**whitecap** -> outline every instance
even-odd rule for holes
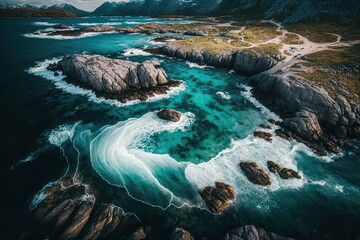
[[[33,23],[32,24],[32,25],[39,26],[54,26],[60,24],[58,23],[43,22],[35,22]]]
[[[151,53],[147,52],[142,49],[132,48],[128,49],[126,49],[122,55],[125,56],[148,56],[152,55]]]
[[[126,21],[125,24],[133,25],[136,24],[140,24],[140,22],[132,21]]]
[[[340,185],[335,185],[335,189],[340,192],[343,193],[344,191],[344,186]]]
[[[95,23],[79,23],[76,25],[85,26],[100,26],[104,25],[111,26],[115,26],[122,25],[122,23],[120,22],[97,22]]]
[[[191,68],[198,68],[202,69],[207,67],[207,65],[199,65],[199,64],[187,61],[186,60],[186,64]]]
[[[54,72],[47,70],[48,64],[55,63],[61,60],[61,58],[56,58],[52,59],[48,59],[42,62],[38,62],[36,66],[26,70],[31,74],[42,77],[54,83],[55,87],[62,90],[67,93],[75,95],[79,95],[87,97],[91,101],[97,103],[104,103],[112,105],[119,107],[129,106],[130,105],[142,103],[140,100],[129,101],[126,103],[122,103],[116,100],[112,100],[101,97],[97,97],[95,93],[91,90],[82,88],[67,82],[64,80],[65,76],[61,74],[57,76],[54,75]],[[148,99],[147,102],[157,101],[163,99],[169,98],[173,96],[178,95],[180,92],[185,90],[186,86],[186,82],[182,82],[178,87],[173,87],[169,90],[167,94],[156,94]]]
[[[318,180],[314,181],[310,181],[312,184],[321,186],[325,186],[326,185],[326,181],[322,180]]]
[[[232,98],[230,94],[227,92],[222,92],[220,91],[216,93],[218,96],[226,100],[230,100]]]
[[[60,147],[62,144],[68,140],[70,140],[73,138],[76,126],[80,123],[75,123],[77,124],[69,125],[61,125],[52,130],[49,135],[48,138],[49,143],[56,146]]]

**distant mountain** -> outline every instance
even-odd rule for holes
[[[268,19],[276,19],[288,22],[297,22],[306,20],[319,18],[324,16],[333,17],[360,17],[360,0],[222,0],[216,10],[216,14],[233,14],[237,15],[244,14],[250,14],[259,15],[263,18]]]
[[[0,7],[0,9],[16,9],[20,8],[31,9],[38,9],[38,7],[36,6],[31,5],[27,4],[1,4]]]
[[[105,2],[92,13],[95,15],[155,15],[178,14],[191,15],[199,13],[204,14],[208,13],[212,11],[217,7],[221,0],[127,0],[120,2]]]
[[[63,3],[65,4],[57,4],[50,6],[45,5],[39,8],[44,9],[59,9],[68,10],[78,14],[87,15],[89,14],[89,12],[79,9],[70,4],[69,4]]]
[[[68,4],[58,4],[49,6],[45,5],[40,7],[32,5],[26,4],[2,4],[0,7],[0,17],[79,17],[90,14],[88,12],[84,11],[77,8],[72,5]]]
[[[287,22],[297,22],[312,19],[316,19],[324,16],[333,17],[360,17],[360,0],[125,0],[121,2],[105,2],[95,10],[92,14],[97,15],[174,15],[178,14],[187,15],[232,15],[247,16],[250,18],[275,19]]]

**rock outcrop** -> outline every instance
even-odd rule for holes
[[[360,137],[360,106],[354,102],[348,101],[343,96],[331,96],[323,89],[310,84],[300,77],[294,76],[289,77],[278,75],[272,75],[264,73],[251,78],[251,84],[254,88],[253,91],[256,97],[265,105],[278,114],[283,118],[282,127],[294,133],[307,141],[319,141],[324,134],[338,138],[353,137]]]
[[[268,168],[270,171],[270,172],[275,173],[279,173],[282,168],[277,164],[276,163],[272,161],[269,161],[267,162]]]
[[[235,192],[232,186],[229,185],[221,182],[216,182],[214,187],[209,186],[202,190],[200,192],[201,197],[203,198],[210,211],[214,213],[219,213],[226,209],[231,201],[235,199]]]
[[[220,53],[215,53],[201,49],[182,47],[175,43],[173,44],[169,43],[161,47],[160,52],[165,55],[181,59],[185,59],[189,61],[204,65],[204,64],[212,66],[217,67],[227,68],[235,71],[235,72],[247,75],[254,75],[260,73],[269,69],[276,65],[278,61],[282,60],[282,56],[253,53],[246,51],[239,50],[234,52],[230,51],[224,51]]]
[[[272,134],[270,133],[265,132],[261,131],[255,131],[254,134],[255,137],[261,138],[269,142],[272,142]]]
[[[292,179],[294,178],[301,179],[301,177],[298,172],[297,172],[294,170],[286,168],[283,168],[279,165],[272,161],[268,161],[267,164],[270,171],[270,172],[279,174],[279,176],[283,179]]]
[[[252,183],[264,186],[270,185],[271,183],[269,175],[263,170],[259,168],[259,166],[254,162],[241,162],[240,165],[240,167],[245,174],[246,176]]]
[[[252,225],[247,225],[232,230],[227,233],[222,239],[223,240],[293,240],[293,239],[285,237],[280,236],[276,234],[265,231],[264,229],[258,228]]]
[[[125,214],[119,207],[109,204],[105,204],[97,205],[94,196],[86,192],[86,188],[82,185],[72,185],[68,187],[63,187],[64,183],[60,181],[46,188],[40,195],[43,198],[41,202],[36,204],[33,208],[32,214],[39,224],[43,232],[50,236],[54,236],[57,239],[102,239],[110,237],[117,237],[121,236],[130,228],[136,228],[138,221],[134,216]]]
[[[163,69],[159,68],[160,64],[155,61],[146,61],[142,63],[107,58],[99,55],[73,55],[71,56],[67,56],[57,63],[57,70],[61,70],[67,77],[79,83],[81,83],[101,93],[110,94],[108,97],[117,98],[121,101],[133,100],[138,99],[143,100],[147,100],[147,95],[151,96],[155,94],[164,94],[170,89],[168,87],[177,86],[181,83],[177,81],[170,81],[166,73]],[[49,65],[49,69],[53,69],[54,65]]]
[[[174,110],[170,109],[163,109],[158,112],[157,111],[157,116],[161,119],[169,121],[176,122],[180,121],[181,115],[182,114]]]
[[[209,35],[204,32],[200,30],[192,29],[189,30],[183,33],[184,35],[195,36],[207,36]]]
[[[171,232],[170,239],[171,240],[194,240],[193,236],[187,231],[182,228],[176,228]]]
[[[80,29],[69,29],[71,28],[67,26],[62,24],[58,24],[60,25],[56,25],[57,27],[55,31],[50,31],[46,30],[44,31],[40,31],[40,33],[45,33],[50,36],[60,36],[73,37],[80,36],[86,33],[99,33],[112,32],[116,31],[116,28],[106,25],[91,27],[84,28]]]
[[[233,69],[235,72],[251,76],[265,71],[275,66],[278,62],[282,60],[282,57],[278,55],[265,55],[257,53],[252,53],[241,51],[240,50],[234,53],[234,64],[231,69]]]

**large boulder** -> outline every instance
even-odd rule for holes
[[[296,112],[294,117],[285,118],[281,125],[283,128],[287,129],[303,138],[308,139],[318,140],[319,138],[322,134],[322,130],[317,118],[316,115],[310,112],[303,110],[299,111],[301,112]]]
[[[231,202],[235,197],[235,192],[232,186],[229,185],[221,182],[215,182],[215,187],[209,186],[205,188],[201,191],[200,192],[201,197],[203,198],[210,211],[214,213],[219,213],[226,209],[228,206],[229,202]]]
[[[158,112],[157,111],[157,116],[161,119],[170,121],[175,122],[176,122],[180,121],[181,115],[182,114],[174,110],[170,109],[163,109]]]
[[[155,61],[146,61],[142,63],[113,59],[98,55],[73,55],[64,57],[57,65],[59,70],[61,70],[64,74],[70,78],[85,84],[94,89],[100,92],[111,93],[120,93],[132,89],[146,89],[167,84],[169,80],[167,75],[163,69],[158,68],[160,64]]]
[[[257,53],[252,53],[241,51],[237,51],[234,55],[234,61],[233,70],[242,74],[251,75],[249,76],[254,75],[260,73],[269,69],[275,66],[281,58],[282,57],[276,57],[268,55],[264,55]]]
[[[246,176],[252,183],[264,186],[270,185],[271,183],[269,175],[263,170],[258,167],[257,163],[253,162],[241,162],[240,165],[240,167],[245,174]]]
[[[301,176],[298,174],[299,173],[291,169],[285,168],[284,168],[279,171],[279,176],[284,179],[290,179],[294,178],[301,179]]]

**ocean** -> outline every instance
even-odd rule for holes
[[[247,77],[235,74],[226,69],[220,69],[147,53],[142,49],[161,45],[150,40],[163,35],[124,34],[110,33],[89,34],[81,37],[54,37],[32,34],[37,31],[51,28],[58,22],[76,28],[101,25],[122,26],[135,26],[144,22],[169,23],[186,23],[190,21],[181,19],[171,21],[146,17],[90,17],[73,19],[0,19],[1,47],[0,95],[2,136],[1,183],[2,187],[1,208],[1,232],[18,234],[34,225],[29,213],[33,199],[43,186],[58,179],[66,173],[75,172],[90,180],[101,196],[100,201],[117,204],[127,212],[137,215],[145,225],[154,224],[170,228],[177,226],[183,227],[198,237],[206,235],[217,239],[227,231],[238,226],[252,224],[278,234],[299,239],[357,239],[360,235],[359,225],[360,221],[360,155],[359,142],[351,141],[346,142],[340,154],[326,157],[318,157],[304,145],[275,137],[272,143],[254,137],[253,132],[260,129],[259,125],[279,117],[263,106],[252,96]],[[73,85],[62,76],[56,76],[46,69],[47,65],[68,54],[100,54],[108,57],[133,61],[158,60],[172,79],[182,80],[183,84],[165,96],[157,96],[145,102],[129,102],[125,104],[99,97],[93,91]],[[240,161],[253,161],[266,170],[269,159],[299,172],[302,179],[284,180],[274,174],[270,174],[272,184],[267,188],[250,183],[239,167]],[[211,214],[207,209],[198,192],[202,188],[214,185],[215,181],[222,181],[233,186],[236,191],[236,198],[222,214]],[[156,112],[163,108],[172,108],[182,113],[182,120],[177,123],[170,123],[156,118]],[[272,125],[272,129],[266,131],[273,133],[277,127]]]

